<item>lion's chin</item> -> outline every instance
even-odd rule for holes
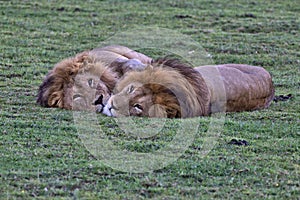
[[[102,114],[109,116],[111,116],[112,118],[113,114],[114,113],[112,113],[109,105],[106,105],[102,110]]]

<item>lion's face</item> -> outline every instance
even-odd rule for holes
[[[100,62],[96,62],[91,65],[88,71],[83,71],[75,76],[74,83],[70,91],[71,95],[67,93],[66,97],[72,97],[72,108],[76,110],[84,110],[95,111],[101,113],[103,109],[111,95],[112,90],[115,85],[117,76],[113,72],[108,69]],[[116,61],[120,64],[116,66],[120,68],[125,70],[121,74],[126,73],[126,71],[135,70],[140,70],[146,66],[138,60],[134,59],[125,60],[120,59]],[[70,100],[65,100],[66,102]]]
[[[117,117],[131,116],[146,117],[159,117],[157,118],[170,117],[168,118],[180,117],[181,113],[179,103],[175,95],[169,90],[165,87],[159,84],[152,84],[154,83],[147,84],[143,84],[139,82],[132,82],[115,95],[111,96],[103,110],[103,114],[110,116]]]
[[[39,89],[37,102],[41,105],[47,107],[56,107],[68,109],[85,110],[101,112],[109,97],[116,83],[118,77],[116,73],[112,71],[106,64],[96,60],[92,57],[88,57],[87,54],[80,55],[74,58],[67,59],[57,64],[55,68],[49,72]]]
[[[152,91],[142,86],[142,84],[138,83],[131,83],[131,84],[125,87],[122,91],[117,94],[112,96],[109,100],[104,110],[105,114],[112,116],[118,117],[125,116],[149,116],[149,111],[152,106],[153,106],[152,95],[153,97]]]
[[[75,110],[81,110],[101,112],[103,108],[110,96],[110,92],[109,90],[103,81],[97,76],[90,73],[81,73],[83,74],[78,74],[75,78],[73,87],[68,90],[67,91],[65,102],[72,102],[72,108]]]

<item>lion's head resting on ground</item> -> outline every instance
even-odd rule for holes
[[[88,55],[88,52],[84,52],[72,58],[67,59],[57,64],[53,70],[49,72],[39,90],[37,102],[41,105],[47,107],[56,107],[68,109],[76,108],[74,109],[93,110],[101,110],[105,101],[109,98],[112,91],[117,81],[117,74],[107,67],[104,63],[97,61],[92,57]]]
[[[209,114],[209,103],[210,95],[207,86],[200,73],[199,73],[191,67],[175,59],[164,58],[156,60],[143,71],[138,71],[130,72],[117,83],[115,93],[109,100],[103,111],[104,114],[117,117],[125,116],[163,117],[174,118],[183,118]]]
[[[123,46],[115,45],[95,49],[78,54],[74,57],[69,58],[57,63],[55,67],[48,74],[39,88],[38,94],[37,103],[45,107],[57,107],[67,109],[93,110],[94,108],[97,112],[101,112],[103,106],[110,95],[118,79],[130,70],[143,70],[146,65],[142,63],[149,63],[152,59],[142,54]],[[73,105],[74,102],[77,105]]]

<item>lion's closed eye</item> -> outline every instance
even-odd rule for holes
[[[132,106],[138,111],[143,111],[143,106],[137,103]]]
[[[133,93],[133,92],[135,88],[132,84],[131,86],[128,87],[127,93],[129,94]]]
[[[94,80],[92,79],[88,79],[88,84],[92,89],[94,86]]]
[[[83,97],[79,94],[75,94],[74,96],[73,94],[73,100],[74,100],[78,98]]]

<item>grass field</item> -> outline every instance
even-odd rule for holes
[[[0,1],[0,110],[0,199],[145,199],[149,198],[156,199],[300,199],[300,132],[300,92],[300,5],[298,0],[281,1],[203,0],[194,1],[160,0],[140,1],[136,0],[84,1],[14,1]],[[72,111],[39,107],[35,102],[38,87],[46,74],[58,61],[81,51],[98,47],[99,43],[119,32],[126,31],[137,25],[156,26],[173,30],[190,37],[200,45],[211,55],[214,63],[241,63],[264,66],[272,75],[277,95],[292,94],[292,98],[287,101],[273,102],[268,110],[227,114],[221,134],[212,150],[204,158],[199,152],[203,146],[202,133],[208,128],[204,126],[197,133],[194,141],[180,158],[164,168],[146,173],[137,173],[121,172],[103,164],[86,149],[78,135]],[[110,125],[110,136],[121,137],[119,145],[132,151],[150,152],[159,149],[169,141],[165,138],[174,136],[177,121],[168,120],[165,135],[158,139],[122,142],[126,137],[114,125]],[[240,139],[248,141],[248,147],[229,144],[232,139]],[[112,124],[113,120],[107,117],[101,117],[102,124]],[[209,117],[199,119],[201,123],[207,124]]]

